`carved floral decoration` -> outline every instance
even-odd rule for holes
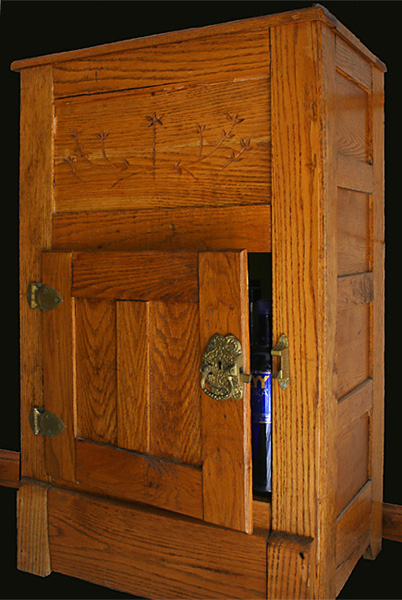
[[[239,117],[237,113],[233,115],[227,112],[225,116],[229,124],[228,128],[222,128],[220,139],[214,144],[207,143],[205,137],[207,130],[206,124],[197,124],[194,132],[199,138],[197,156],[191,160],[178,158],[172,165],[172,169],[180,176],[187,175],[198,181],[200,176],[196,168],[219,150],[222,156],[222,164],[218,167],[212,167],[221,171],[242,160],[244,153],[252,150],[250,139],[239,138],[238,146],[234,147],[232,141],[235,136],[234,130],[236,126],[245,120]],[[125,180],[138,174],[138,170],[124,157],[112,161],[107,153],[107,141],[109,133],[102,130],[94,135],[99,142],[102,160],[94,161],[86,150],[83,141],[83,131],[77,131],[75,128],[70,136],[73,144],[73,153],[66,156],[62,161],[69,169],[71,175],[81,182],[85,182],[78,166],[82,160],[95,169],[102,169],[109,168],[115,170],[116,178],[111,187],[115,187]],[[150,163],[153,180],[156,176],[157,166],[157,126],[163,127],[163,115],[154,114],[145,117],[149,128],[152,128],[152,155]]]

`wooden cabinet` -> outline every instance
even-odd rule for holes
[[[360,557],[379,554],[382,532],[384,213],[383,198],[383,64],[326,10],[318,7],[15,62],[12,67],[21,73],[21,183],[20,187],[21,341],[21,478],[18,494],[18,568],[41,576],[56,571],[150,598],[334,598]],[[269,503],[252,496],[249,383],[240,399],[214,400],[200,389],[200,365],[209,340],[215,333],[235,335],[242,344],[245,373],[249,369],[248,280],[256,255],[268,255],[273,267],[264,271],[267,288],[272,289],[274,341],[284,332],[289,340],[290,385],[284,390],[273,381],[273,433],[272,498]],[[25,295],[32,282],[53,287],[63,300],[52,310],[32,309]],[[34,435],[31,424],[34,408],[56,414],[66,427],[59,436]]]

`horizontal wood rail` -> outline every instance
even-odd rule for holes
[[[402,542],[402,506],[393,504],[383,503],[383,538],[394,541]]]
[[[0,450],[0,485],[7,487],[18,488],[20,479],[20,452],[5,450]]]

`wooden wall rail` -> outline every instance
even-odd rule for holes
[[[18,452],[6,450],[0,450],[0,485],[6,487],[19,488],[20,472],[20,453]]]

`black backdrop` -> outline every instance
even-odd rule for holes
[[[0,447],[19,451],[18,285],[18,171],[19,141],[19,75],[9,70],[10,63],[14,60],[191,27],[195,27],[311,6],[312,2],[276,1],[182,1],[176,2],[132,1],[21,1],[3,0],[1,4],[0,27],[0,79],[1,85],[0,124],[0,157],[1,247],[1,303],[3,355],[1,368],[3,389],[1,408]],[[401,333],[399,308],[401,251],[400,247],[401,187],[400,183],[401,95],[402,60],[400,25],[401,3],[384,1],[322,1],[324,5],[387,65],[386,84],[386,373],[385,457],[384,501],[402,505],[401,463],[402,453],[401,392],[402,369],[399,364],[401,353],[399,339]],[[122,598],[131,596],[53,573],[50,577],[43,579],[17,571],[15,549],[15,490],[0,488],[0,546],[3,554],[0,560],[0,598]],[[341,598],[402,598],[402,544],[385,540],[382,552],[375,562],[361,560],[341,593]]]

